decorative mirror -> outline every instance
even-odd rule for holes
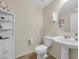
[[[78,0],[70,0],[62,6],[59,12],[58,19],[58,24],[61,30],[65,31],[66,32],[72,32],[77,33],[78,31]]]

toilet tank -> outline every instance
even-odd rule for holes
[[[43,42],[45,46],[46,45],[48,47],[50,47],[53,43],[53,39],[52,38],[48,36],[44,36]]]

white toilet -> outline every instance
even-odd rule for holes
[[[52,38],[48,36],[44,36],[43,42],[44,43],[40,45],[35,48],[35,52],[37,55],[37,59],[44,59],[48,56],[47,53],[47,49],[52,45],[53,41],[53,39]]]

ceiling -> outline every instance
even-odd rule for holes
[[[37,5],[43,8],[52,2],[54,0],[33,0]]]
[[[77,12],[78,10],[77,11],[78,5],[78,0],[69,0],[68,2],[63,5],[60,11],[60,14],[71,14]]]

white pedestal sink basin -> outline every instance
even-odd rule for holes
[[[76,49],[78,49],[78,41],[74,40],[74,38],[69,38],[67,39],[63,36],[57,36],[53,38],[54,42],[56,42],[61,45],[61,59],[69,59],[69,48]]]

